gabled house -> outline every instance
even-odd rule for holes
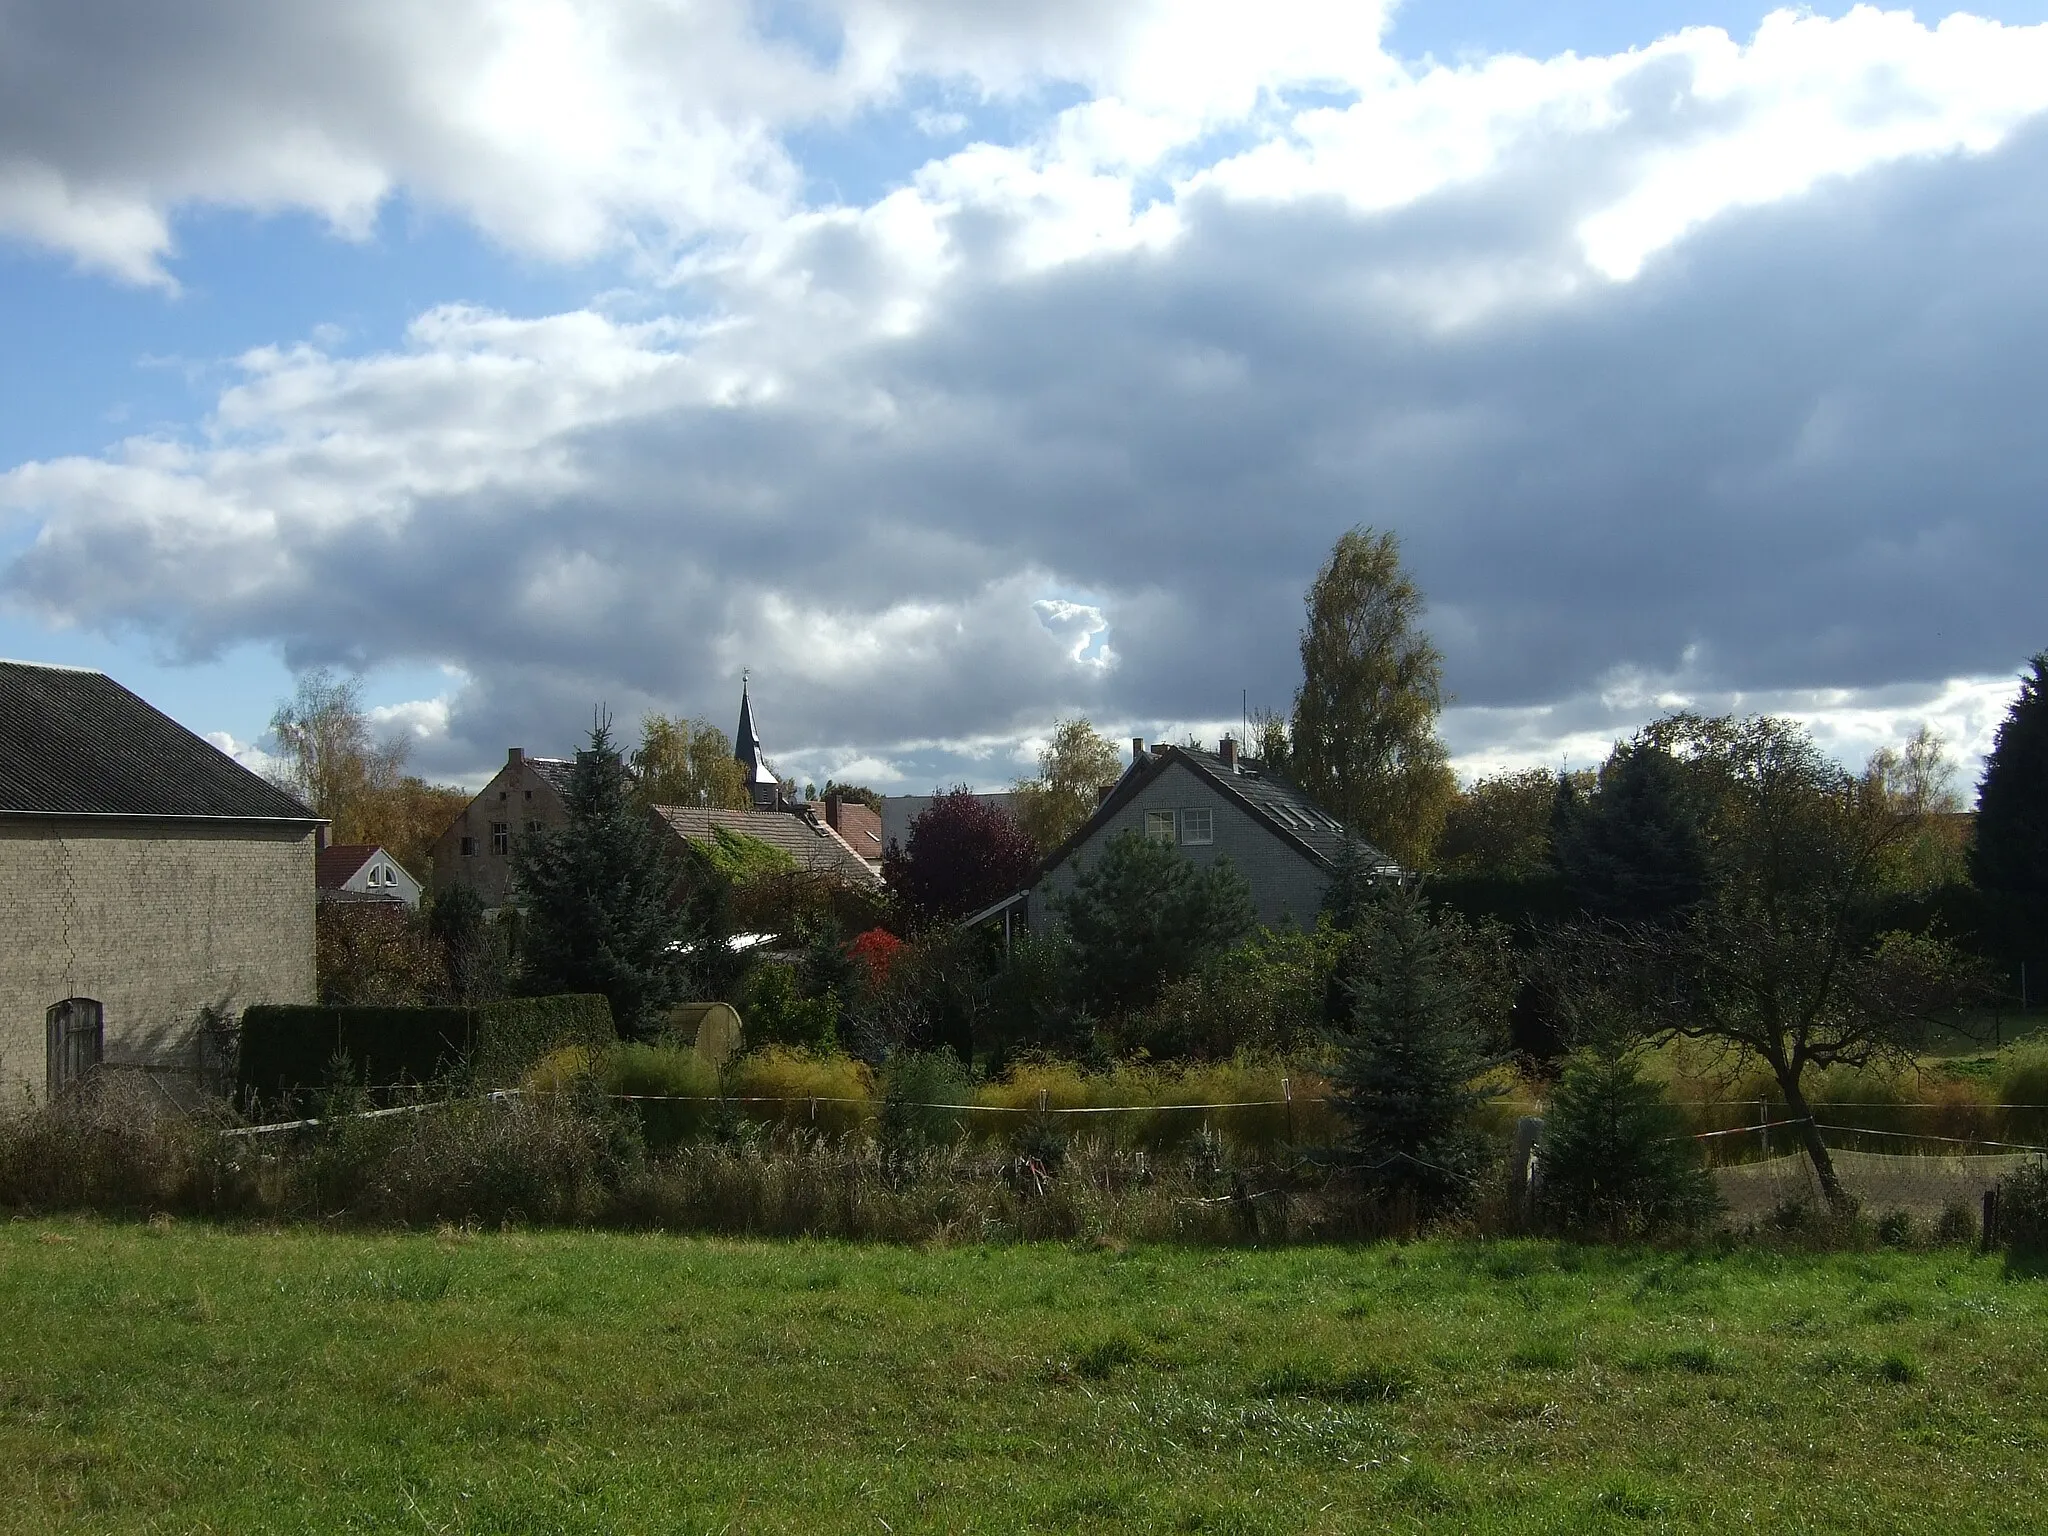
[[[144,1068],[172,1087],[218,1070],[222,1029],[247,1005],[314,1002],[315,859],[325,824],[313,811],[98,671],[0,661],[0,1109],[22,1095],[56,1095],[99,1065]]]
[[[513,884],[512,851],[517,839],[535,832],[558,829],[568,822],[566,795],[574,764],[572,760],[528,756],[521,747],[511,747],[500,770],[456,817],[433,846],[432,885],[437,894],[459,884],[474,890],[486,910],[495,910],[510,903]]]
[[[1072,889],[1078,871],[1098,858],[1109,839],[1127,830],[1169,842],[1201,866],[1226,857],[1247,880],[1260,922],[1270,926],[1289,919],[1303,928],[1313,927],[1348,838],[1347,829],[1290,782],[1240,754],[1236,743],[1226,736],[1217,752],[1134,740],[1132,764],[1105,795],[1093,816],[1042,863],[1032,886],[977,914],[968,921],[1041,922],[1055,915],[1054,898]],[[1352,838],[1360,854],[1390,878],[1400,877],[1399,867],[1384,854]]]
[[[807,806],[791,810],[727,810],[714,808],[657,806],[653,812],[672,833],[689,843],[713,844],[722,830],[755,839],[787,855],[797,869],[854,885],[878,884],[880,874],[837,832]]]
[[[359,900],[398,903],[417,909],[423,891],[420,885],[382,846],[371,844],[331,845],[320,852],[316,861],[316,889],[322,900]]]

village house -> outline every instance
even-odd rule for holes
[[[417,909],[422,895],[422,887],[384,847],[374,844],[337,844],[322,849],[316,861],[316,889],[321,900],[390,902]]]
[[[1297,786],[1240,754],[1236,741],[1225,736],[1217,751],[1133,740],[1133,760],[1087,822],[1042,862],[1032,885],[975,915],[969,922],[1033,923],[1053,916],[1055,898],[1071,890],[1079,871],[1097,860],[1111,838],[1128,831],[1173,844],[1203,867],[1226,857],[1248,883],[1259,922],[1270,927],[1286,921],[1312,928],[1346,843],[1389,878],[1399,878],[1400,868],[1383,853],[1350,837],[1342,823],[1313,803]]]
[[[837,829],[844,822],[860,836],[862,807],[854,804],[832,809],[792,800],[763,753],[745,682],[734,754],[743,769],[753,809],[740,810],[697,806],[654,806],[657,823],[686,842],[712,843],[721,827],[782,850],[799,868],[860,884],[879,881],[879,849],[871,860]],[[446,829],[433,849],[433,882],[437,893],[459,884],[474,890],[488,912],[515,903],[513,850],[519,838],[567,825],[569,781],[576,764],[570,759],[532,757],[513,746],[503,767]],[[878,845],[878,834],[864,840]]]
[[[314,865],[325,824],[292,795],[260,778],[99,671],[0,661],[0,1097],[54,1097],[100,1064],[151,1071],[176,1093],[214,1069],[222,1030],[248,1004],[314,1001]]]

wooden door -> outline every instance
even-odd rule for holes
[[[47,1098],[51,1103],[101,1063],[104,1044],[103,1007],[96,999],[69,998],[47,1009]]]

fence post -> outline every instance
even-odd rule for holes
[[[1986,1253],[1993,1252],[1997,1245],[1999,1207],[1997,1186],[1993,1185],[1984,1191],[1982,1199],[1981,1250]]]

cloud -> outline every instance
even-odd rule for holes
[[[740,667],[755,667],[763,729],[786,772],[887,763],[908,782],[1012,774],[1022,741],[1071,711],[1129,735],[1287,701],[1303,585],[1338,532],[1361,521],[1401,532],[1460,702],[1452,733],[1472,762],[1609,739],[1668,699],[1787,699],[1856,748],[1902,687],[1962,720],[1947,680],[1995,678],[2030,651],[2048,455],[2035,429],[2048,349],[2048,213],[2030,193],[2048,170],[2048,31],[1878,15],[1772,19],[1747,46],[1701,31],[1612,59],[1507,60],[1413,73],[1380,55],[1371,16],[1320,53],[1309,7],[1252,39],[1224,11],[1190,30],[1185,75],[1157,65],[1163,13],[1143,8],[847,6],[831,54],[716,23],[766,63],[716,97],[730,122],[779,123],[883,100],[914,72],[995,94],[1065,77],[1096,93],[1006,144],[969,143],[864,207],[800,207],[770,153],[742,199],[706,195],[731,238],[684,253],[630,303],[527,318],[449,306],[423,314],[400,349],[353,357],[316,342],[251,351],[201,431],[17,468],[0,479],[0,503],[35,529],[0,593],[52,621],[142,629],[195,658],[250,640],[280,642],[293,663],[435,661],[463,671],[422,759],[465,771],[513,742],[558,751],[594,703],[724,714]],[[653,206],[544,156],[504,230],[610,230],[633,226]],[[456,157],[484,186],[511,138],[479,135]],[[660,139],[670,118],[626,94],[623,120]],[[1289,104],[1319,79],[1343,100]],[[492,193],[459,194],[491,229]]]

